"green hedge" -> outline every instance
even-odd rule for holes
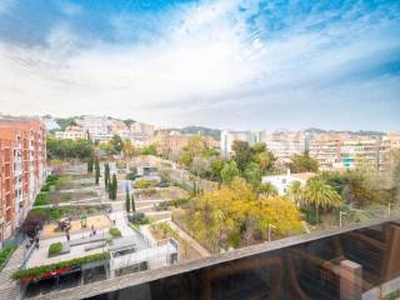
[[[61,252],[63,248],[61,242],[56,242],[58,243],[54,243],[50,245],[49,250],[48,252],[49,256],[57,254]]]
[[[4,265],[9,258],[17,248],[17,246],[8,246],[1,250],[0,253],[0,271],[4,266]]]
[[[149,223],[149,219],[147,218],[143,212],[134,212],[133,214],[129,215],[128,214],[128,219],[130,223],[137,225],[142,225],[147,224]]]
[[[121,232],[117,227],[113,227],[109,229],[109,232],[110,234],[113,238],[120,237],[122,236]]]
[[[110,256],[108,252],[103,252],[105,253],[100,253],[87,256],[66,261],[37,267],[26,269],[21,269],[12,274],[11,278],[15,280],[27,279],[33,277],[40,277],[46,273],[51,272],[68,267],[74,267],[98,261],[108,260]]]
[[[48,197],[47,193],[44,193],[42,192],[38,194],[35,200],[34,205],[34,206],[38,206],[47,205],[48,203]]]

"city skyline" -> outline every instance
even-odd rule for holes
[[[400,4],[395,1],[355,1],[313,4],[299,2],[281,5],[276,1],[156,1],[149,2],[103,1],[37,1],[23,4],[21,0],[6,0],[0,4],[0,77],[1,112],[13,114],[50,114],[60,116],[90,114],[110,114],[118,118],[132,118],[166,127],[200,125],[215,128],[249,129],[254,130],[286,128],[295,129],[314,127],[341,130],[393,130],[398,128],[399,94]]]

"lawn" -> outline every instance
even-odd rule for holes
[[[171,199],[184,198],[188,197],[188,193],[184,190],[182,188],[176,187],[170,187],[168,188],[163,188],[158,190],[153,188],[149,188],[136,193],[137,197],[137,200],[145,200],[164,199]]]
[[[30,211],[33,213],[37,212],[42,214],[46,216],[48,221],[55,221],[61,218],[69,217],[74,218],[78,218],[83,215],[88,215],[86,216],[92,215],[101,214],[106,212],[111,209],[111,205],[97,205],[93,206],[83,205],[77,206],[68,206],[45,208],[34,208]]]
[[[69,192],[61,192],[57,191],[49,192],[41,192],[37,197],[35,201],[34,206],[39,206],[44,205],[55,204],[63,202],[77,201],[82,200],[89,198],[99,197],[96,191],[88,190],[83,190],[85,191]]]

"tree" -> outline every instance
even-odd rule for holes
[[[128,190],[126,192],[126,210],[129,214],[131,210],[131,201]]]
[[[305,153],[301,155],[297,154],[291,157],[291,162],[289,165],[289,167],[292,173],[313,172],[317,172],[318,170],[318,161],[317,161],[309,156],[308,152],[306,151]]]
[[[112,138],[110,142],[114,149],[116,154],[120,154],[123,148],[124,144],[120,136],[116,134],[112,137]]]
[[[235,161],[240,172],[244,172],[245,169],[251,160],[252,158],[252,152],[248,142],[240,141],[237,140],[233,142],[232,149],[235,153],[233,157],[234,161]]]
[[[31,238],[35,237],[44,224],[49,218],[48,213],[47,215],[45,211],[41,210],[36,211],[32,210],[28,214],[21,227],[21,231],[29,237]]]
[[[123,151],[124,157],[127,159],[129,159],[133,156],[134,152],[134,146],[132,144],[131,140],[127,139],[123,145]]]
[[[142,154],[145,155],[151,155],[155,156],[157,155],[157,151],[155,146],[153,145],[149,145],[151,146],[146,147],[142,150]]]
[[[79,159],[83,161],[87,161],[93,156],[94,150],[94,146],[92,142],[87,140],[78,140],[74,141],[69,139],[63,140],[57,140],[51,136],[47,136],[47,155],[49,159],[60,159],[64,160],[69,159]]]
[[[219,159],[213,159],[212,161],[211,159],[210,172],[210,180],[216,181],[218,182],[222,182],[221,173],[221,172],[225,165],[225,163],[223,160]]]
[[[340,206],[341,202],[341,198],[339,194],[335,191],[333,187],[327,184],[321,179],[313,179],[308,181],[304,189],[304,197],[301,201],[305,204],[315,207],[316,217],[316,221],[318,224],[318,212],[320,208],[325,209],[332,208],[336,208]]]
[[[352,205],[361,206],[366,203],[373,201],[373,193],[371,183],[368,179],[365,173],[363,173],[357,170],[348,170],[344,173],[340,172],[325,171],[320,175],[318,177],[334,188],[338,194],[342,197],[343,201]]]
[[[265,151],[258,153],[255,155],[253,160],[258,164],[260,169],[261,175],[265,175],[273,169],[274,164],[276,160],[276,158],[273,154],[272,152],[267,149],[265,149]]]
[[[289,186],[286,194],[288,197],[292,202],[297,204],[301,202],[303,198],[303,189],[301,184],[300,181],[293,181]]]
[[[243,174],[245,179],[255,188],[256,188],[260,185],[261,181],[261,175],[260,168],[258,164],[254,162],[252,162],[248,164]]]
[[[105,187],[106,191],[108,190],[108,186],[110,183],[110,172],[109,163],[105,163],[104,166],[104,175]]]
[[[99,160],[97,156],[96,155],[95,162],[95,181],[96,185],[99,185],[100,171]]]
[[[118,186],[117,179],[115,174],[113,174],[111,184],[109,184],[109,197],[111,200],[115,200],[117,197],[117,192]]]
[[[87,166],[87,170],[89,175],[91,175],[93,172],[93,164],[94,166],[93,156],[92,156],[88,159]]]
[[[210,162],[208,159],[201,157],[196,156],[195,158],[194,156],[191,166],[191,172],[197,176],[202,177],[208,172],[210,171]]]
[[[278,191],[276,187],[271,183],[269,182],[265,182],[267,183],[262,183],[257,189],[257,191],[260,197],[263,198],[270,198],[278,196]]]
[[[131,197],[132,206],[131,204],[132,207],[132,211],[135,212],[136,211],[135,204],[135,196],[133,191],[132,195],[132,199]]]
[[[223,183],[225,184],[229,184],[234,178],[239,176],[240,174],[239,170],[235,161],[231,161],[231,162],[225,164],[221,172],[221,178]]]
[[[245,245],[252,241],[260,241],[266,238],[268,234],[268,224],[272,224],[278,228],[275,231],[276,235],[281,236],[285,236],[302,231],[300,213],[297,207],[291,202],[279,197],[272,198],[267,201],[263,201],[263,198],[259,199],[253,191],[252,187],[243,178],[235,178],[230,184],[224,185],[210,193],[206,193],[199,198],[192,201],[186,215],[187,224],[188,228],[196,238],[204,242],[217,253],[221,248],[225,248],[231,246],[236,247],[243,244]]]

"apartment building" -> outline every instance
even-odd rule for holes
[[[237,131],[223,130],[221,133],[220,145],[221,157],[224,159],[230,159],[231,156],[233,152],[232,148],[234,140],[235,141],[243,141],[248,142],[250,146],[254,145],[255,143],[260,142],[260,133],[258,132],[246,131]]]
[[[131,135],[134,136],[153,136],[155,131],[155,127],[154,125],[138,122],[134,122],[136,123],[131,124],[130,129]]]
[[[55,138],[60,140],[69,139],[74,140],[85,139],[87,138],[87,134],[82,127],[78,126],[69,126],[64,130],[66,131],[56,131],[55,134]]]
[[[287,159],[296,154],[301,154],[308,149],[308,137],[303,131],[296,132],[280,131],[276,131],[278,132],[270,133],[262,132],[260,135],[260,141],[265,143],[267,147],[277,158],[282,159]]]
[[[111,135],[117,134],[118,135],[123,139],[125,140],[130,138],[130,130],[128,126],[127,126],[124,121],[112,119],[114,120],[111,120]]]
[[[379,146],[379,140],[373,139],[368,139],[364,140],[359,140],[343,141],[340,146],[340,162],[342,167],[346,169],[353,168],[358,164],[362,164],[367,165],[374,168],[378,168]]]
[[[16,229],[21,225],[29,209],[32,205],[45,179],[47,171],[46,164],[46,131],[45,127],[41,121],[34,119],[14,118],[8,117],[6,118],[0,118],[0,241],[2,242],[14,234]]]
[[[107,141],[111,139],[112,137],[112,130],[113,120],[105,116],[84,116],[82,122],[82,126],[84,131],[89,133],[90,139],[92,140]]]

